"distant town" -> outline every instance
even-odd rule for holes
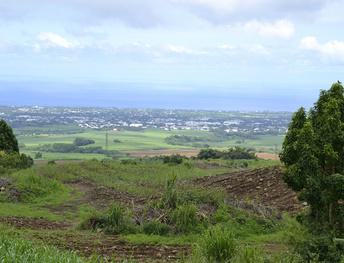
[[[212,129],[219,129],[229,132],[249,132],[261,134],[285,133],[292,116],[292,112],[256,111],[252,112],[248,111],[219,111],[197,110],[150,109],[132,108],[82,108],[60,107],[22,106],[0,106],[0,118],[5,120],[12,128],[31,127],[39,127],[55,125],[69,125],[73,124],[83,129],[92,129],[114,131],[123,130],[140,130],[151,128],[166,130],[195,130],[208,131]]]

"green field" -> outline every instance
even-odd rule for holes
[[[96,143],[87,146],[99,146],[109,150],[124,151],[144,151],[170,149],[198,149],[189,146],[171,145],[166,143],[164,139],[172,135],[182,135],[203,137],[209,135],[209,132],[189,130],[176,130],[168,131],[157,129],[149,129],[142,131],[121,131],[115,132],[99,131],[90,129],[86,129],[84,133],[77,133],[69,134],[66,128],[65,133],[57,134],[23,135],[16,135],[21,147],[21,152],[25,153],[29,155],[33,155],[38,151],[33,151],[29,148],[40,146],[47,144],[62,143],[72,144],[76,137],[80,137],[94,140]],[[272,135],[261,135],[258,140],[246,139],[239,144],[237,139],[220,142],[208,142],[210,147],[224,150],[229,148],[237,146],[249,148],[254,148],[255,151],[271,153],[275,153],[280,150],[284,137],[283,135],[274,136]],[[98,158],[105,158],[106,156],[102,154],[63,153],[48,153],[44,152],[42,160],[68,160]],[[52,126],[49,130],[57,130],[60,128]],[[119,140],[121,143],[115,143],[114,140]],[[106,135],[108,139],[108,145],[106,145]]]
[[[273,213],[255,200],[231,200],[224,188],[214,187],[203,188],[197,185],[193,180],[210,174],[214,175],[232,171],[228,169],[203,170],[196,167],[195,163],[200,161],[187,160],[179,165],[167,165],[162,163],[162,158],[157,161],[153,157],[149,163],[125,164],[117,160],[87,160],[76,163],[66,163],[58,165],[46,165],[16,172],[6,176],[14,181],[12,188],[21,193],[20,199],[10,199],[10,193],[6,192],[0,201],[0,257],[7,262],[164,262],[200,262],[226,262],[222,260],[214,261],[201,247],[206,248],[220,238],[237,248],[227,255],[233,257],[232,262],[267,262],[276,263],[299,262],[290,259],[300,257],[298,253],[288,251],[289,241],[299,238],[301,228],[295,220],[286,215],[281,215],[277,211]],[[218,248],[213,247],[215,253],[228,253],[223,245],[217,244]],[[256,167],[268,165],[266,160],[254,161]],[[199,251],[194,251],[192,247],[197,244]],[[217,234],[212,239],[213,231]],[[208,235],[209,240],[202,240]]]

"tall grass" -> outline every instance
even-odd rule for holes
[[[96,258],[87,260],[79,257],[75,253],[69,252],[63,252],[52,246],[45,246],[39,247],[35,245],[31,242],[26,239],[17,237],[9,237],[3,233],[0,237],[0,262],[9,263],[9,262],[22,263],[66,263],[89,263],[98,261]]]

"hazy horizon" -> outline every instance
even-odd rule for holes
[[[163,108],[233,110],[283,110],[294,111],[300,107],[310,108],[318,96],[320,89],[329,89],[334,82],[344,79],[344,37],[342,33],[344,1],[322,0],[297,1],[283,0],[148,0],[144,1],[132,0],[67,0],[13,0],[0,2],[0,26],[1,30],[0,45],[0,104],[25,105],[142,107]]]
[[[27,81],[0,81],[0,91],[2,95],[0,101],[0,105],[21,106],[55,106],[78,107],[107,107],[130,108],[142,108],[200,110],[251,111],[288,111],[293,112],[302,106],[308,110],[317,99],[320,89],[313,86],[309,87],[303,86],[303,88],[286,84],[266,84],[262,85],[246,84],[238,84],[230,86],[220,85],[165,84],[161,83],[148,84],[144,83],[104,82],[77,82]],[[328,89],[331,85],[323,88]]]

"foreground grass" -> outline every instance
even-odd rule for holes
[[[226,194],[224,189],[199,189],[188,184],[188,180],[211,174],[225,173],[232,170],[220,169],[202,170],[192,166],[193,162],[188,161],[189,165],[164,165],[160,163],[135,163],[124,164],[111,160],[86,160],[80,163],[67,163],[59,165],[47,165],[29,170],[21,171],[10,176],[16,181],[16,186],[24,193],[22,203],[16,202],[12,203],[4,202],[0,203],[0,215],[5,216],[40,217],[50,220],[66,220],[66,215],[56,214],[46,209],[45,206],[60,206],[66,201],[80,196],[71,193],[71,189],[65,186],[62,182],[74,181],[83,179],[91,181],[95,184],[110,186],[119,191],[138,197],[148,199],[144,213],[151,209],[159,212],[169,225],[164,227],[170,230],[164,234],[156,234],[151,227],[162,226],[153,223],[159,223],[157,217],[151,221],[145,221],[142,225],[124,226],[129,222],[123,219],[134,215],[139,216],[133,209],[135,205],[129,204],[122,206],[113,204],[113,210],[92,212],[88,206],[83,205],[76,208],[71,219],[80,221],[82,215],[86,223],[89,218],[90,213],[93,220],[98,220],[99,226],[105,231],[120,234],[122,239],[128,242],[128,246],[134,243],[154,244],[161,246],[198,244],[200,238],[214,225],[225,231],[230,231],[237,241],[239,246],[263,246],[267,243],[273,243],[286,244],[287,234],[292,235],[292,230],[297,224],[294,220],[290,219],[279,221],[274,218],[268,218],[262,223],[260,217],[233,205],[226,203]],[[18,243],[18,255],[13,261],[9,258],[7,262],[23,262],[24,257],[31,259],[30,251],[38,257],[37,261],[26,262],[97,262],[88,260],[84,261],[75,261],[73,252],[69,261],[46,261],[45,254],[31,243],[24,238],[28,237],[45,244],[55,244],[56,236],[59,236],[63,248],[66,242],[63,236],[68,235],[70,230],[59,230],[59,233],[48,231],[38,231],[34,233],[18,229],[9,231],[0,227],[3,236],[16,231],[21,237],[12,237],[1,241],[7,245],[6,251],[13,251],[11,244]],[[198,210],[198,204],[212,205],[216,211],[210,215],[202,215]],[[195,251],[185,262],[213,262],[208,259],[198,255],[199,251]],[[56,249],[40,247],[52,254],[51,259],[57,260]],[[249,166],[267,165],[266,161],[254,161]],[[76,236],[89,232],[74,229]],[[117,218],[122,218],[124,223],[114,227],[115,222],[122,222]],[[264,262],[298,262],[296,261],[270,261]],[[254,251],[247,247],[246,253]],[[61,260],[65,257],[62,251]],[[266,257],[264,253],[258,257]],[[105,222],[110,222],[110,226],[106,225]],[[125,262],[125,259],[120,260],[117,262]]]
[[[21,238],[17,236],[9,237],[3,234],[0,237],[0,256],[1,262],[11,262],[22,263],[26,262],[35,263],[42,263],[40,262],[49,263],[86,263],[97,262],[98,260],[96,255],[89,259],[82,258],[77,256],[75,252],[60,251],[60,250],[53,246],[44,246],[40,247],[31,242],[25,238]]]

